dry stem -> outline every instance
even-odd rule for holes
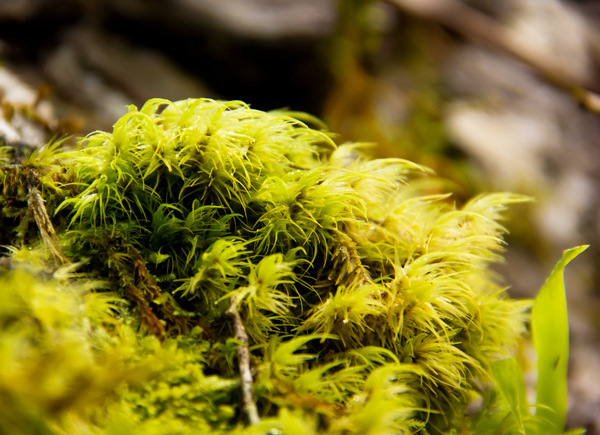
[[[238,362],[240,374],[242,382],[242,392],[244,408],[248,416],[250,424],[254,425],[260,422],[256,405],[253,398],[253,380],[250,365],[250,358],[248,346],[248,337],[245,328],[238,310],[237,300],[236,296],[232,296],[229,309],[225,312],[233,321],[235,333],[235,338],[240,342],[237,350],[238,356]]]

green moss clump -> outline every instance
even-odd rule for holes
[[[113,133],[95,132],[82,139],[78,151],[53,149],[44,159],[42,176],[28,178],[52,210],[56,239],[49,228],[40,238],[54,249],[54,257],[78,264],[78,274],[58,281],[52,264],[40,263],[35,271],[19,272],[13,254],[1,274],[3,292],[13,284],[20,301],[7,316],[21,320],[1,322],[5,363],[0,370],[0,392],[11,386],[10,364],[43,368],[45,352],[58,352],[51,331],[35,342],[39,313],[23,315],[19,304],[34,304],[36,291],[53,295],[46,302],[66,318],[53,326],[58,334],[76,334],[58,367],[49,366],[40,376],[49,378],[66,371],[64,384],[81,369],[89,379],[61,409],[46,406],[50,391],[29,391],[25,372],[15,381],[25,389],[13,392],[15,409],[0,417],[25,433],[29,421],[45,425],[49,433],[70,433],[76,423],[91,433],[188,433],[203,430],[215,433],[357,434],[469,432],[479,415],[465,412],[475,398],[490,399],[490,363],[513,351],[524,331],[529,302],[508,299],[488,266],[501,258],[503,227],[498,223],[506,206],[526,199],[505,193],[478,196],[459,208],[435,188],[426,169],[402,159],[368,159],[364,144],[337,145],[318,120],[305,115],[256,111],[241,102],[224,102],[202,99],[173,102],[156,99],[130,111],[114,125]],[[255,400],[261,422],[247,426],[240,390],[237,330],[229,315],[234,307],[248,334]],[[5,165],[0,174],[6,205],[15,194]],[[15,226],[31,228],[33,224],[26,209]],[[33,246],[35,239],[12,239]],[[14,352],[26,344],[32,353]],[[89,282],[104,281],[104,291]],[[15,278],[15,273],[27,273],[28,279]]]

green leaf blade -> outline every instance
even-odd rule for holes
[[[533,339],[538,358],[537,403],[539,407],[535,416],[547,421],[549,433],[562,433],[565,424],[567,405],[567,369],[569,350],[569,330],[565,287],[564,282],[564,269],[570,262],[589,246],[583,245],[565,251],[562,257],[541,289],[534,302],[532,314],[532,329]]]

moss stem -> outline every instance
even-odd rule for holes
[[[55,231],[44,204],[44,200],[35,186],[28,185],[28,208],[33,216],[40,233],[45,246],[50,252],[55,261],[61,265],[69,264],[70,262],[63,253],[61,247],[61,243]]]

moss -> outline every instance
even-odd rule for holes
[[[255,111],[242,102],[223,102],[204,99],[176,101],[150,100],[139,110],[132,106],[111,132],[95,132],[80,141],[78,150],[51,148],[26,176],[27,166],[4,165],[1,174],[4,204],[31,199],[26,183],[38,185],[52,220],[46,238],[30,206],[15,214],[5,207],[1,216],[7,228],[38,227],[41,237],[12,235],[7,242],[24,246],[8,255],[1,275],[5,304],[1,325],[3,353],[0,389],[13,403],[0,418],[15,433],[31,433],[37,425],[49,433],[89,432],[94,433],[186,433],[199,430],[227,433],[414,433],[468,433],[474,419],[465,412],[475,396],[490,399],[490,364],[513,350],[524,332],[529,302],[510,300],[488,266],[501,258],[504,229],[498,221],[507,206],[527,199],[506,192],[479,196],[460,208],[428,181],[428,170],[404,159],[368,159],[361,144],[337,144],[319,122],[306,115]],[[239,396],[241,362],[239,326],[225,315],[236,307],[247,335],[254,396],[261,422],[246,428],[246,396]],[[20,257],[48,251],[48,243],[61,255],[34,260]],[[34,388],[33,380],[62,387]]]

